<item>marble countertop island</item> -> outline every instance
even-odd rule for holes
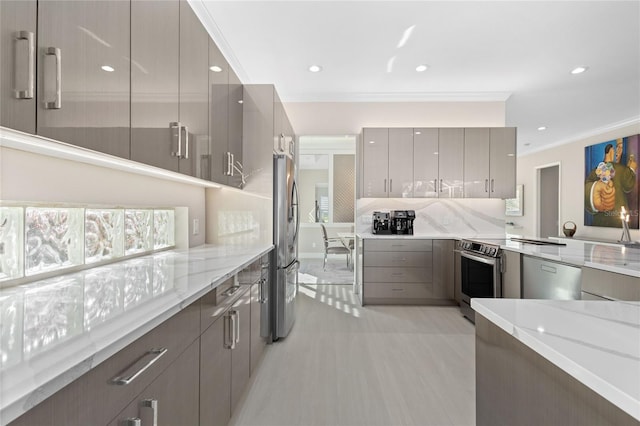
[[[4,425],[96,366],[213,289],[270,250],[272,245],[220,246],[207,245],[190,249],[165,251],[22,285],[0,290],[0,424]]]
[[[475,299],[470,303],[473,309],[510,335],[634,418],[640,421],[640,302],[522,300],[514,299]]]

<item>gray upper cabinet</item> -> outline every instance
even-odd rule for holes
[[[362,192],[363,197],[381,198],[388,197],[388,165],[389,143],[389,129],[385,128],[367,128],[363,130],[363,169]]]
[[[230,159],[228,155],[229,114],[229,82],[230,66],[213,40],[209,39],[209,132],[211,148],[210,175],[209,179],[218,183],[227,184],[227,171]]]
[[[209,39],[208,33],[186,0],[180,0],[180,42],[179,55],[180,73],[179,96],[179,121],[182,127],[182,134],[184,150],[179,157],[179,172],[201,178],[207,177],[210,158],[209,141],[208,97],[209,93],[208,87],[209,69],[208,61]]]
[[[209,39],[209,114],[211,146],[211,175],[210,180],[231,186],[240,188],[244,185],[243,178],[242,144],[243,140],[243,85],[220,51],[213,40]]]
[[[181,130],[178,125],[179,109],[179,43],[180,37],[179,19],[180,3],[176,0],[164,1],[132,1],[131,6],[131,149],[131,159],[173,171],[179,171],[178,152],[183,148],[178,146],[178,137]]]
[[[393,198],[405,198],[413,196],[413,183],[414,177],[413,168],[414,148],[413,129],[409,128],[395,128],[389,130],[388,174],[389,186],[388,197]]]
[[[464,133],[464,194],[466,198],[485,198],[490,196],[489,162],[490,156],[490,128],[465,128]]]
[[[492,198],[499,198],[503,199],[515,197],[516,187],[516,128],[512,127],[504,128],[491,128],[490,135],[490,193]]]
[[[5,1],[1,0],[0,6],[0,125],[29,133],[35,133],[36,127],[35,117],[36,99],[36,70],[37,4],[36,0]]]
[[[384,197],[395,198],[412,197],[414,181],[413,170],[413,128],[364,128],[363,133],[363,168],[362,193],[364,197]]]
[[[133,1],[131,5],[132,14],[131,121],[131,159],[170,170],[199,177],[208,176],[210,161],[208,103],[209,90],[208,85],[208,34],[186,1],[165,0],[161,1]]]
[[[516,168],[516,128],[466,128],[465,133],[465,158],[464,162],[465,198],[513,198],[515,194]]]
[[[130,2],[116,1],[38,1],[37,68],[38,72],[37,93],[37,134],[65,142],[122,157],[129,158],[130,32]]]
[[[228,150],[230,158],[230,167],[227,171],[228,177],[226,184],[230,186],[240,188],[244,185],[242,174],[244,171],[242,142],[243,144],[243,87],[241,81],[231,68],[229,72],[228,121]]]
[[[419,198],[438,198],[439,160],[439,149],[438,128],[414,128],[413,145],[413,165],[414,181],[413,196]]]
[[[460,128],[441,128],[439,131],[439,147],[438,151],[439,165],[439,171],[438,194],[439,198],[463,198],[464,168],[464,129]]]

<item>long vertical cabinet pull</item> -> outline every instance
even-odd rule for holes
[[[45,109],[62,109],[61,78],[62,80],[61,71],[61,49],[54,47],[49,47],[45,49],[45,56],[54,56],[56,63],[56,72],[55,76],[56,84],[55,96],[54,101],[46,101],[45,99],[44,106]]]
[[[170,124],[171,136],[172,141],[173,139],[174,132],[175,132],[177,140],[177,150],[172,150],[171,155],[178,158],[181,158],[182,154],[181,133],[181,126],[180,122],[171,122]]]
[[[236,318],[235,323],[236,329],[234,332],[234,349],[236,343],[239,343],[240,339],[240,319],[239,312],[234,310],[234,314]]]
[[[494,181],[496,180],[492,179],[491,178],[491,183],[490,187],[491,193],[495,192],[494,189],[495,189],[494,186],[495,188]]]
[[[489,192],[488,187],[488,179],[485,179],[485,192]]]
[[[434,192],[436,192],[437,194],[438,190],[438,180],[436,179],[434,179]]]
[[[187,126],[182,126],[182,130],[184,130],[185,136],[184,140],[185,144],[185,148],[184,153],[185,151],[184,157],[182,157],[180,158],[189,159],[189,131]]]
[[[158,401],[154,399],[145,399],[140,402],[140,408],[144,410],[149,409],[151,410],[151,414],[152,416],[150,425],[145,424],[144,426],[158,426]]]
[[[389,193],[391,194],[393,192],[392,187],[392,179],[390,179],[389,182]]]
[[[443,192],[443,179],[440,179],[440,192]]]
[[[225,174],[228,176],[234,176],[234,156],[235,155],[230,152],[226,152],[227,162],[226,160],[227,165],[227,169]]]
[[[384,191],[386,194],[387,190],[387,179],[384,179]]]
[[[234,350],[237,342],[236,333],[237,323],[236,318],[237,311],[231,309],[224,318],[227,321],[225,325],[225,333],[224,344],[225,348]]]
[[[31,99],[34,97],[35,77],[35,37],[33,32],[27,31],[19,31],[15,33],[15,38],[16,42],[21,41],[27,41],[28,67],[28,73],[26,87],[23,91],[17,87],[15,88],[14,93],[15,98],[20,99]],[[17,74],[18,50],[16,45],[14,63],[16,67],[15,71]]]

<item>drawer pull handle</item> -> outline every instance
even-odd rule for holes
[[[393,288],[392,291],[404,291],[404,289],[400,288]]]
[[[143,373],[154,363],[165,354],[169,351],[165,347],[160,349],[153,349],[147,352],[126,370],[118,376],[111,380],[111,384],[122,385],[128,385]]]
[[[227,296],[231,296],[235,294],[240,288],[240,286],[233,286],[223,292],[222,295]]]
[[[400,272],[395,272],[390,275],[395,276],[401,276],[405,274],[401,272]]]
[[[128,418],[123,420],[122,420],[119,422],[120,426],[142,426],[142,423],[140,418]]]

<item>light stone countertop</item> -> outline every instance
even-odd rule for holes
[[[640,302],[528,300],[512,299],[487,299],[473,298],[470,304],[474,310],[543,357],[636,419],[640,421]]]
[[[498,243],[502,249],[513,251],[528,255],[581,267],[588,267],[640,278],[640,249],[607,243],[600,243],[581,240],[559,239],[557,240],[567,244],[563,246],[527,244],[509,240],[509,236],[520,237],[513,235],[479,234],[471,235],[436,234],[396,235],[378,235],[367,232],[358,232],[357,236],[364,239],[392,239],[396,238],[407,239],[468,239]]]
[[[164,251],[107,265],[0,290],[0,425],[6,424],[91,369],[169,318],[272,249],[271,245],[219,246],[207,245],[185,250]]]

